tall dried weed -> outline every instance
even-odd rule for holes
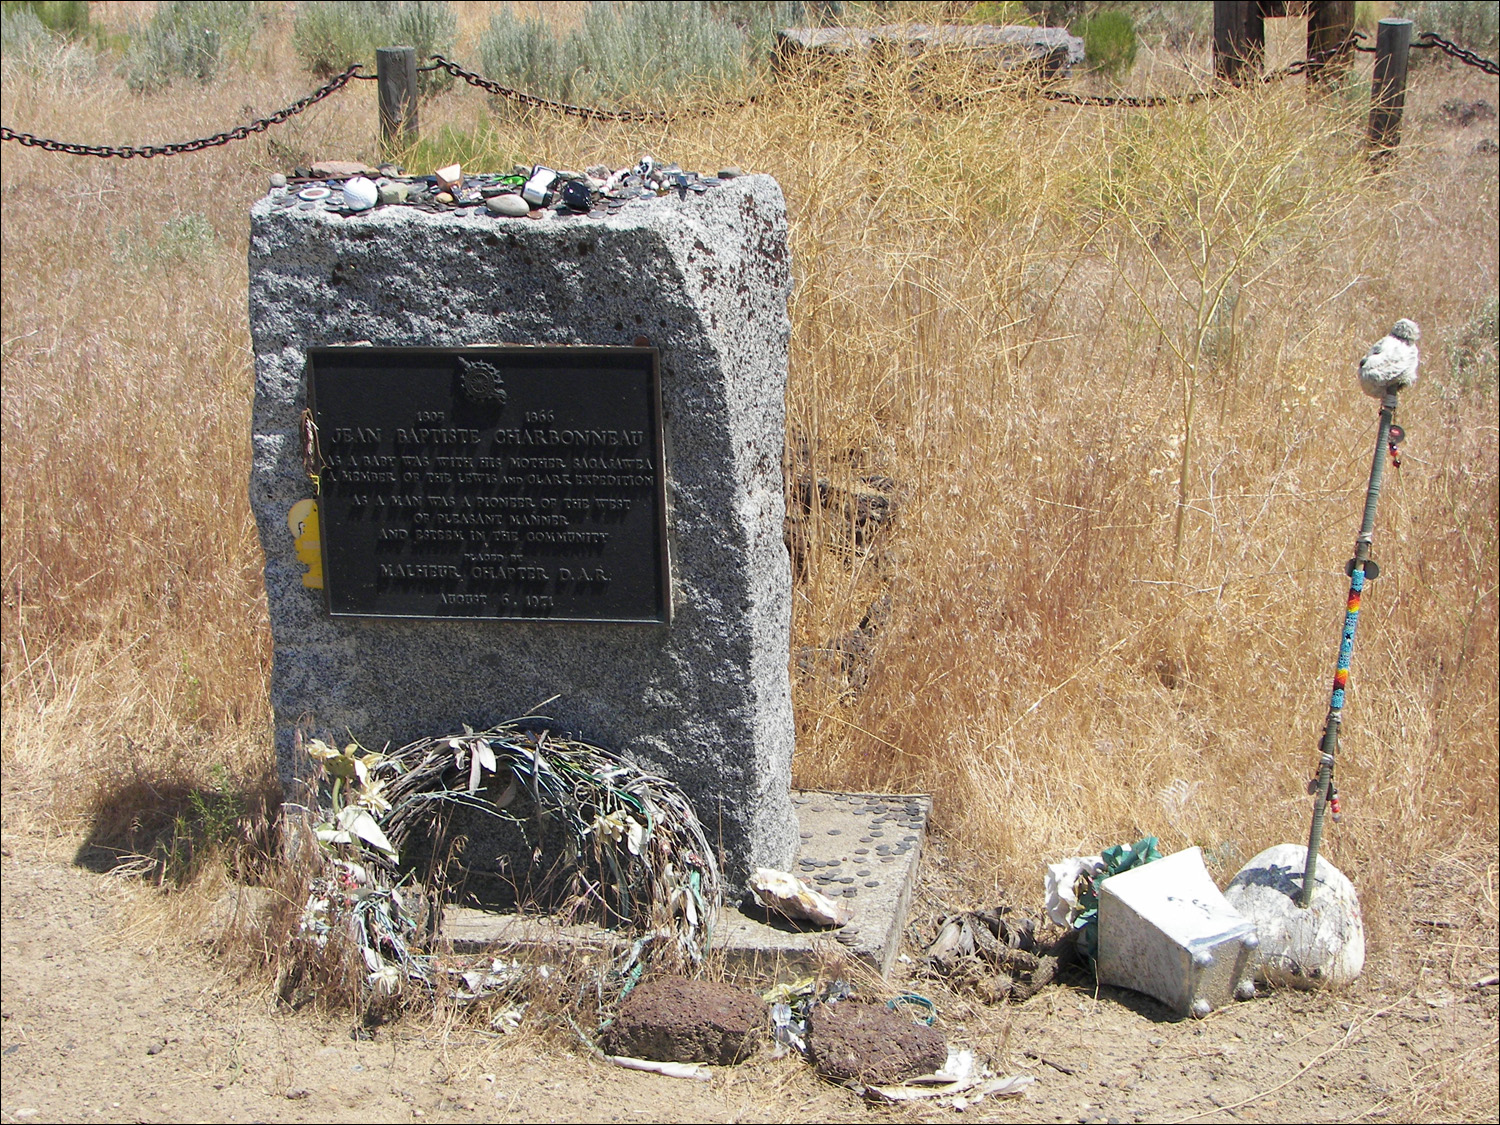
[[[791,76],[750,107],[683,116],[669,126],[636,127],[527,116],[476,132],[476,94],[460,88],[423,105],[423,130],[467,142],[466,160],[625,164],[646,151],[709,171],[730,162],[778,176],[791,210],[795,281],[787,462],[792,499],[886,489],[896,516],[871,532],[855,504],[808,504],[798,534],[794,647],[821,651],[865,623],[857,683],[814,660],[796,675],[797,781],[808,785],[933,791],[938,829],[1023,902],[1034,898],[1045,859],[1155,832],[1167,848],[1202,843],[1222,874],[1268,844],[1306,837],[1304,786],[1327,701],[1350,555],[1374,439],[1376,407],[1356,389],[1354,360],[1401,315],[1423,325],[1424,379],[1400,410],[1412,440],[1383,497],[1375,550],[1385,572],[1366,597],[1339,765],[1347,815],[1324,846],[1364,887],[1378,951],[1419,856],[1497,845],[1497,441],[1493,348],[1470,338],[1496,288],[1496,169],[1428,115],[1442,97],[1487,88],[1467,73],[1413,88],[1402,159],[1385,177],[1366,172],[1358,114],[1293,82],[1187,107],[1128,112],[1049,106],[986,73],[895,65]],[[246,499],[252,378],[246,323],[246,208],[283,152],[376,157],[375,95],[352,88],[264,139],[168,161],[107,163],[8,149],[3,182],[3,749],[6,826],[80,832],[123,770],[205,787],[215,767],[249,780],[271,770],[262,561]],[[91,142],[184,139],[292,101],[307,84],[279,51],[259,70],[141,100],[104,72],[84,98],[49,70],[5,78],[4,117],[9,126]],[[114,254],[112,247],[182,246],[184,251]]]

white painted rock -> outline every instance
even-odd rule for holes
[[[349,209],[357,211],[366,210],[374,206],[379,198],[379,190],[374,182],[363,177],[354,177],[346,181],[343,189],[345,204]]]
[[[1235,909],[1255,922],[1261,939],[1261,956],[1257,979],[1273,985],[1289,985],[1300,988],[1341,987],[1353,982],[1363,969],[1365,946],[1361,909],[1352,882],[1320,853],[1312,901],[1304,910],[1295,901],[1301,888],[1307,855],[1305,846],[1285,844],[1265,849],[1240,870],[1224,893]]]

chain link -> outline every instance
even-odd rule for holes
[[[1224,83],[1206,89],[1202,89],[1179,95],[1087,95],[1058,90],[1043,89],[1038,92],[1046,100],[1073,105],[1118,108],[1153,108],[1173,104],[1192,104],[1231,92],[1237,87]],[[1260,84],[1271,84],[1305,72],[1314,60],[1302,59],[1259,77]],[[1317,53],[1315,60],[1327,61],[1338,53],[1339,47]]]
[[[432,55],[432,69],[441,69],[473,86],[525,106],[546,109],[587,120],[657,122],[666,121],[666,115],[660,112],[628,110],[602,110],[545,98],[504,86],[466,69],[440,55]]]
[[[74,155],[130,159],[138,156],[146,159],[195,152],[245,139],[286,121],[342,89],[351,79],[365,77],[357,73],[361,64],[354,64],[321,87],[294,103],[269,116],[224,132],[193,140],[162,145],[120,146],[88,145],[54,140],[0,126],[0,142],[15,141],[27,147],[36,147],[48,152],[59,152]]]
[[[1143,96],[1121,95],[1095,95],[1079,94],[1069,91],[1042,89],[1038,95],[1045,100],[1071,105],[1116,108],[1153,108],[1173,104],[1190,104],[1215,96],[1212,90],[1200,90],[1182,95],[1151,95]]]
[[[432,72],[443,68],[434,63],[423,66],[415,67],[417,73],[421,73]],[[358,80],[371,81],[379,81],[379,75],[361,74],[355,74],[353,77]]]
[[[1445,54],[1467,65],[1478,68],[1488,74],[1500,76],[1500,65],[1496,61],[1485,58],[1432,32],[1423,32],[1418,37],[1418,41],[1411,45],[1416,48],[1438,48]]]
[[[1173,104],[1189,104],[1217,96],[1228,91],[1217,87],[1174,96],[1084,95],[1063,91],[1042,89],[1039,94],[1044,99],[1073,105],[1124,108],[1150,108]],[[1365,32],[1354,29],[1342,43],[1262,76],[1260,82],[1269,84],[1306,71],[1316,63],[1325,62],[1350,49],[1364,53],[1375,53],[1377,48],[1360,42],[1369,38]],[[1492,75],[1500,75],[1500,65],[1452,42],[1432,32],[1422,32],[1411,46],[1420,49],[1437,48],[1449,56]]]
[[[362,66],[357,62],[305,97],[267,117],[208,137],[163,145],[127,146],[88,145],[54,140],[0,126],[0,142],[11,141],[52,152],[98,157],[147,158],[195,152],[245,139],[291,118],[337,92],[353,80],[377,81],[378,76],[358,73]],[[596,109],[542,97],[499,84],[439,55],[433,55],[429,64],[417,68],[419,72],[444,71],[470,85],[527,107],[545,109],[586,120],[663,123],[668,115],[657,111]],[[1215,87],[1178,95],[1088,95],[1052,89],[1038,91],[1043,99],[1071,105],[1118,108],[1152,108],[1173,104],[1190,104],[1221,95],[1227,88]],[[1306,71],[1309,67],[1349,50],[1372,54],[1377,48],[1365,44],[1366,33],[1354,29],[1342,44],[1262,76],[1259,81],[1266,85]],[[1431,32],[1422,32],[1411,46],[1422,49],[1435,48],[1463,63],[1493,75],[1500,75],[1500,65]],[[733,108],[751,104],[742,100],[716,108]]]
[[[1420,32],[1410,46],[1414,49],[1426,49],[1437,48],[1450,57],[1492,75],[1500,76],[1500,64],[1448,40],[1434,32]],[[1366,53],[1375,53],[1378,47],[1355,43],[1355,50]],[[1364,31],[1356,30],[1351,33],[1351,38],[1358,40],[1368,40],[1368,35]]]

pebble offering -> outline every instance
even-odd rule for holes
[[[353,177],[346,181],[344,188],[344,199],[346,207],[355,211],[363,211],[375,206],[379,199],[379,190],[374,182],[364,177]]]
[[[611,217],[635,202],[667,197],[682,200],[705,193],[742,173],[737,167],[724,168],[717,177],[684,171],[678,164],[664,164],[647,155],[635,165],[611,171],[604,164],[590,166],[584,173],[554,170],[543,165],[517,166],[509,173],[463,174],[458,166],[448,166],[431,175],[408,175],[400,168],[383,164],[378,173],[361,165],[337,164],[340,174],[334,175],[335,162],[320,163],[312,168],[298,167],[291,176],[278,173],[269,178],[273,206],[325,211],[349,217],[379,206],[407,206],[427,213],[536,219],[581,216]]]
[[[518,217],[525,216],[531,208],[518,194],[509,193],[491,197],[485,201],[489,211],[497,215],[512,217]]]

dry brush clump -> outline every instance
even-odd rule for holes
[[[461,146],[466,162],[627,163],[645,152],[711,171],[728,162],[778,176],[791,208],[795,279],[787,470],[798,558],[793,646],[858,656],[798,665],[798,781],[809,785],[932,790],[938,827],[1021,898],[1035,892],[1044,860],[1156,832],[1166,850],[1198,842],[1223,874],[1268,844],[1306,837],[1304,788],[1324,712],[1376,417],[1353,377],[1356,358],[1402,314],[1423,325],[1423,380],[1400,409],[1412,439],[1383,496],[1375,550],[1385,572],[1366,597],[1339,769],[1348,815],[1330,834],[1329,855],[1373,892],[1377,948],[1420,854],[1467,854],[1496,846],[1497,454],[1493,333],[1496,173],[1423,125],[1438,80],[1413,88],[1406,148],[1388,175],[1368,173],[1359,105],[1306,91],[1299,79],[1189,106],[1127,111],[1048,106],[1020,80],[949,65],[895,64],[784,77],[755,103],[641,128],[492,110],[464,88],[423,104],[424,160]],[[20,150],[4,154],[4,753],[8,825],[45,813],[72,831],[92,808],[86,795],[120,763],[205,784],[210,763],[251,779],[270,770],[261,558],[246,500],[251,374],[245,314],[246,206],[289,155],[376,157],[374,94],[352,88],[264,140],[153,164],[77,160]],[[85,140],[156,141],[206,133],[304,93],[306,77],[269,59],[259,72],[142,99],[100,73],[89,96],[61,103],[46,74],[5,80],[6,124]],[[1471,893],[1493,923],[1492,875],[1476,869]],[[889,498],[878,528],[856,499],[874,490]]]
[[[1285,86],[1201,105],[1140,112],[1051,110],[1005,94],[924,113],[906,76],[883,87],[809,90],[804,103],[756,122],[793,206],[797,283],[790,422],[819,476],[849,487],[871,472],[895,480],[908,499],[885,538],[867,550],[831,517],[797,598],[798,642],[814,647],[843,634],[881,597],[892,607],[862,693],[814,682],[801,685],[799,768],[809,782],[932,788],[939,817],[1026,887],[1040,855],[1158,830],[1170,846],[1199,842],[1230,869],[1267,843],[1306,835],[1301,787],[1326,702],[1344,585],[1376,421],[1352,378],[1354,358],[1405,307],[1451,338],[1469,317],[1410,267],[1413,259],[1455,269],[1454,257],[1391,219],[1434,202],[1436,185],[1368,176],[1356,111]],[[1441,343],[1428,350],[1432,390],[1411,394],[1404,419],[1452,454],[1419,470],[1411,460],[1386,494],[1376,552],[1402,572],[1374,590],[1354,665],[1358,691],[1345,738],[1344,791],[1361,795],[1337,845],[1352,865],[1379,864],[1389,833],[1493,832],[1494,692],[1494,466],[1493,389],[1448,390]],[[1461,752],[1436,762],[1432,717],[1449,691],[1469,699]],[[1469,207],[1493,206],[1493,179],[1469,184]],[[1405,764],[1409,787],[1390,786],[1393,753]],[[1197,787],[1190,803],[1170,799],[1174,781]],[[1427,815],[1443,802],[1460,811],[1455,819]],[[1445,198],[1450,223],[1466,208]],[[1470,285],[1493,286],[1483,267]]]

